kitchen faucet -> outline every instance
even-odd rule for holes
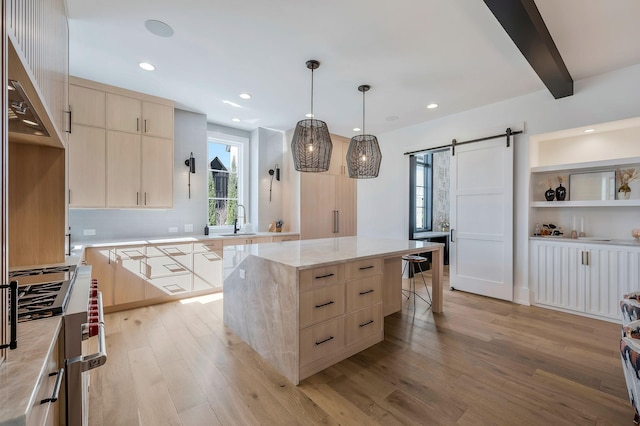
[[[246,223],[246,209],[244,205],[238,203],[236,211],[236,216],[234,220],[234,235],[235,233],[236,235],[240,228],[237,227],[237,222],[239,217],[238,212],[239,212],[239,208],[242,207],[244,215],[242,217],[244,222]]]

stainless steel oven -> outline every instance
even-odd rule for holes
[[[98,289],[97,280],[91,280],[91,266],[85,266],[77,268],[75,281],[64,316],[66,372],[67,376],[66,385],[66,424],[70,426],[88,426],[90,380],[89,371],[105,364],[107,359],[106,342],[102,296]],[[97,352],[92,352],[92,347],[97,347]]]
[[[64,408],[61,407],[59,423],[71,426],[88,426],[89,398],[89,370],[105,364],[107,358],[102,299],[97,281],[91,279],[91,266],[77,267],[64,265],[60,266],[13,271],[9,273],[10,279],[18,281],[17,314],[17,322],[36,320],[59,315],[63,315],[64,357],[64,382],[65,392],[60,398],[64,403]],[[97,352],[91,353],[91,347],[97,347]]]

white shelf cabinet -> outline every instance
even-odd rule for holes
[[[635,207],[640,206],[640,198],[632,199],[617,199],[617,191],[616,194],[616,199],[604,200],[593,200],[579,201],[571,199],[570,180],[570,176],[574,174],[604,172],[614,172],[619,169],[628,168],[633,168],[640,169],[640,157],[631,157],[618,159],[587,162],[534,167],[531,168],[531,207],[536,208],[581,207]],[[554,200],[552,201],[545,201],[544,192],[548,189],[545,185],[541,185],[547,178],[553,182],[552,189],[556,188],[558,184],[557,177],[562,175],[563,179],[562,185],[567,189],[567,198],[563,201]],[[640,186],[640,181],[633,184]],[[616,175],[616,188],[618,183]]]
[[[534,292],[534,304],[551,307],[586,315],[615,321],[619,320],[619,302],[625,293],[640,290],[640,248],[599,244],[584,244],[577,242],[530,240],[530,285]]]

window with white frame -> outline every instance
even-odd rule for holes
[[[207,144],[208,202],[208,226],[222,226],[233,225],[238,213],[238,206],[241,202],[243,172],[242,151],[243,145],[237,142],[209,136]]]

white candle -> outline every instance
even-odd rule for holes
[[[576,217],[574,214],[573,219],[573,223],[572,230],[576,230]]]
[[[583,233],[584,233],[584,218],[585,217],[581,216],[581,228],[580,232]]]

